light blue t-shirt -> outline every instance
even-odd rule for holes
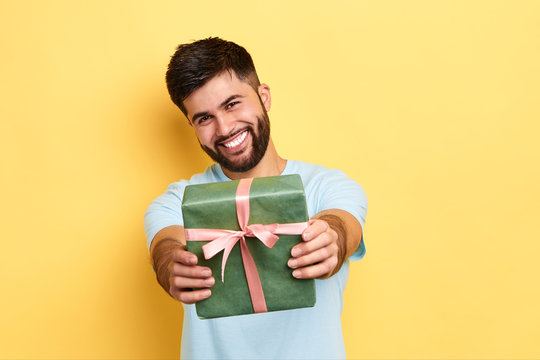
[[[343,294],[348,278],[349,264],[347,260],[338,273],[326,280],[315,280],[316,288],[316,306],[308,308],[203,320],[197,317],[194,305],[184,305],[184,316],[181,351],[182,359],[346,359],[341,326],[341,315],[343,304]],[[299,174],[303,180],[309,218],[326,209],[341,209],[350,213],[364,226],[367,209],[367,197],[360,185],[340,171],[298,161],[288,160],[282,175]],[[165,192],[150,204],[144,218],[145,230],[149,247],[156,233],[165,227],[173,225],[183,225],[181,206],[185,185],[214,182],[229,181],[219,165],[214,164],[203,173],[194,175],[189,181],[183,180],[171,184]],[[365,254],[364,240],[349,260],[360,260]]]

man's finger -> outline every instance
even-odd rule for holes
[[[197,288],[195,289],[207,288],[213,286],[215,282],[215,278],[211,277],[203,279],[195,278],[190,278],[178,276],[172,276],[171,279],[171,285],[178,289],[188,289]]]
[[[317,235],[314,239],[307,241],[302,242],[292,248],[291,253],[292,257],[298,257],[303,256],[326,246],[333,242],[337,239],[337,235],[334,230],[330,229],[326,231]]]
[[[193,304],[200,301],[205,299],[211,296],[211,289],[202,289],[200,290],[187,290],[179,291],[172,293],[173,297],[185,304]]]
[[[212,274],[212,269],[202,266],[187,266],[183,264],[179,263],[172,263],[171,270],[171,275],[182,276],[192,278],[209,278]]]
[[[302,279],[308,279],[319,278],[330,273],[337,265],[338,261],[337,257],[333,256],[324,261],[314,265],[294,270],[292,274],[295,278]]]
[[[297,268],[306,266],[318,263],[324,261],[330,257],[337,255],[337,245],[332,246],[332,243],[331,245],[316,250],[305,255],[297,258],[291,258],[288,262],[288,266],[294,269]]]
[[[325,221],[316,219],[311,219],[308,226],[303,232],[302,235],[302,239],[305,241],[310,241],[323,232],[324,232],[328,229],[328,225]]]
[[[171,268],[171,274],[176,276],[180,276],[194,278],[206,278],[211,277],[212,273],[211,269],[207,267],[197,266],[187,266],[183,264],[178,262],[173,262]]]
[[[181,263],[187,265],[196,265],[198,261],[197,256],[192,253],[182,249],[178,249],[173,252],[173,261]]]

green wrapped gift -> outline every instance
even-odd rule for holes
[[[200,265],[210,267],[216,280],[211,297],[196,304],[197,315],[201,318],[211,318],[315,306],[315,287],[314,280],[299,280],[292,277],[292,270],[287,265],[292,247],[301,241],[301,233],[308,219],[305,196],[300,175],[285,175],[187,186],[184,193],[182,208],[188,250],[198,256]],[[227,262],[222,266],[225,258]]]

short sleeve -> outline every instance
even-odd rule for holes
[[[171,184],[164,193],[155,199],[148,207],[144,217],[144,225],[148,249],[150,248],[152,241],[156,234],[163,228],[174,225],[183,225],[183,220],[181,210],[182,198],[187,181],[183,180],[172,184]]]

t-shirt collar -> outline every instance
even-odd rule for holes
[[[218,181],[231,181],[231,179],[226,176],[223,171],[222,167],[218,164],[214,164],[214,172]],[[280,175],[286,175],[290,174],[290,167],[292,166],[291,161],[288,160],[288,159],[284,159],[286,160],[286,165],[283,171]]]

